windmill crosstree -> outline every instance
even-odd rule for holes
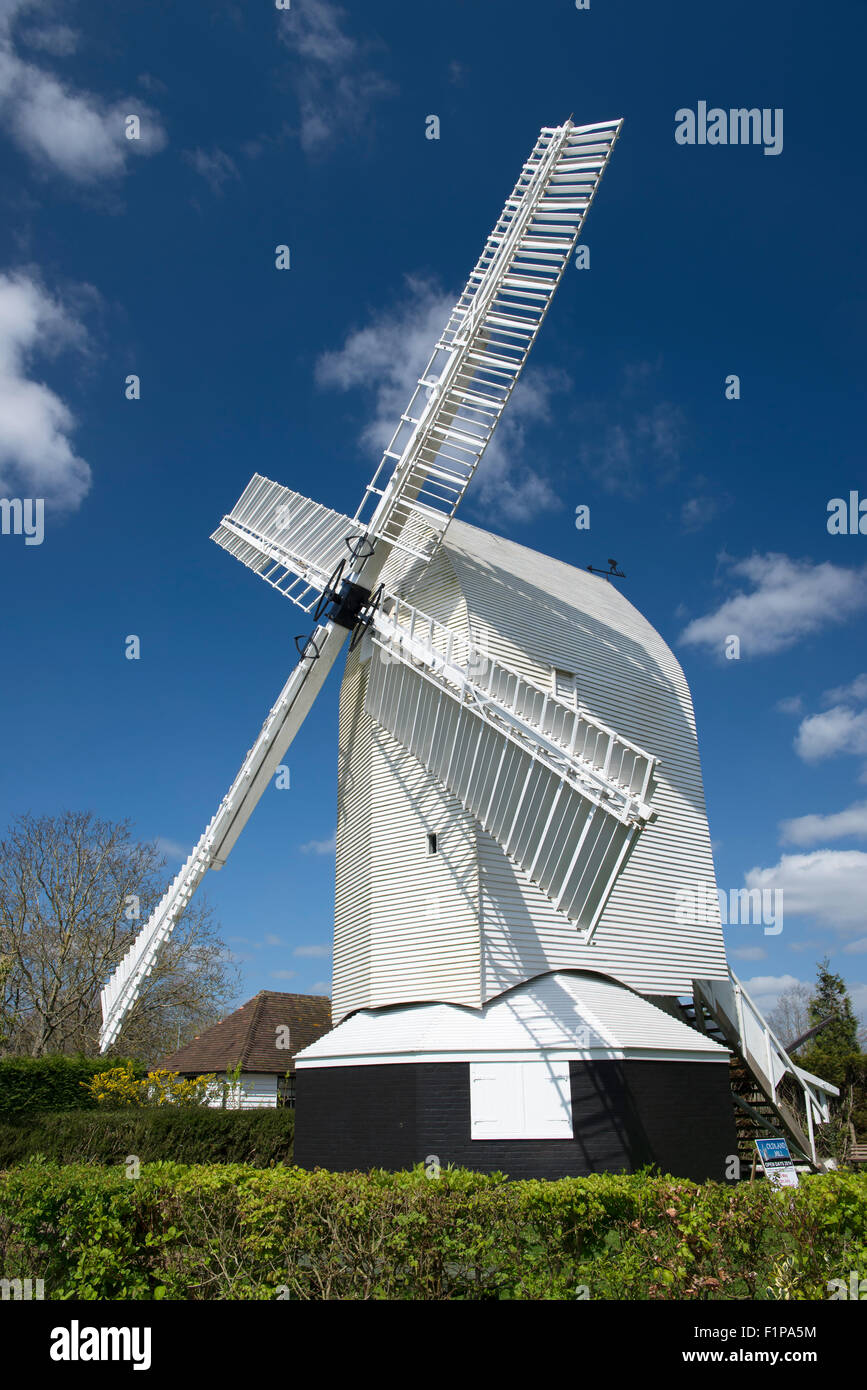
[[[620,131],[621,121],[582,126],[543,127],[353,518],[256,474],[212,538],[310,616],[314,630],[298,641],[299,659],[212,821],[102,992],[101,1050],[113,1045],[158,955],[207,870],[221,868],[351,635],[342,699],[334,1017],[338,1026],[297,1059],[300,1159],[340,1166],[345,1155],[329,1149],[322,1115],[335,1084],[342,1096],[380,1093],[385,1069],[396,1089],[390,1118],[416,1146],[440,1141],[421,1124],[423,1088],[466,1084],[476,1158],[488,1140],[573,1138],[579,1069],[607,1064],[647,1066],[679,1064],[688,1091],[706,1095],[719,1145],[732,1144],[727,1050],[689,1025],[675,998],[687,992],[695,997],[694,1024],[710,1018],[744,1056],[721,1020],[743,1029],[743,997],[725,962],[718,916],[675,942],[660,905],[680,878],[713,877],[689,692],[663,641],[611,585],[452,520],[504,409],[569,261]],[[399,922],[407,875],[387,849],[430,811],[425,846],[454,912],[442,936],[423,921]],[[635,699],[582,698],[573,651],[583,643]],[[772,1101],[783,1074],[811,1087],[789,1058],[775,1064],[762,1032]],[[526,641],[499,640],[498,606],[527,627]],[[825,1114],[828,1092],[814,1078],[807,1118]],[[349,1112],[340,1126],[352,1148],[350,1167],[364,1160]],[[424,1154],[394,1148],[369,1161],[415,1162]],[[581,1161],[592,1167],[618,1162],[614,1152]],[[542,659],[535,629],[553,635]],[[303,1140],[304,1091],[311,1118]]]

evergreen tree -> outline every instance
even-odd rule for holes
[[[798,1061],[805,1069],[842,1088],[847,1084],[861,1054],[858,1041],[858,1023],[843,977],[832,972],[829,967],[829,957],[818,964],[816,986],[809,1005],[809,1023],[811,1027],[834,1014],[836,1018],[803,1049]]]

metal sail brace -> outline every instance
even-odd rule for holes
[[[656,759],[581,709],[577,710],[503,664],[474,653],[468,640],[390,593],[373,619],[372,650],[365,705],[368,713],[411,752],[460,802],[564,915],[589,934],[593,931],[631,845],[652,812],[648,802]]]
[[[417,559],[431,559],[475,470],[525,362],[573,250],[622,125],[620,120],[579,127],[568,123],[542,131],[461,295],[359,508],[355,520]],[[406,525],[419,517],[431,531],[421,543]]]
[[[327,587],[329,578],[340,560],[350,558],[345,540],[360,529],[353,520],[258,474],[254,474],[238,501],[210,538],[262,577],[277,590],[307,612],[312,610]]]

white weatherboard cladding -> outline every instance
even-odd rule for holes
[[[248,1074],[241,1077],[240,1109],[269,1108],[277,1108],[277,1088],[278,1078],[276,1074],[257,1075]]]
[[[725,1048],[614,981],[584,973],[560,971],[531,980],[476,1009],[440,1002],[357,1012],[295,1056],[296,1068],[422,1061],[495,1061],[652,1059],[687,1060],[727,1064],[729,1053]]]
[[[659,635],[616,588],[605,580],[455,521],[431,566],[417,566],[401,582],[402,593],[423,611],[472,637],[474,645],[550,689],[555,669],[576,673],[577,699],[595,716],[660,759],[650,801],[657,818],[642,829],[608,899],[591,942],[583,946],[577,930],[410,753],[370,719],[363,710],[367,666],[358,651],[348,658],[341,702],[341,770],[338,810],[334,1017],[394,1002],[436,998],[475,1006],[534,976],[558,969],[598,970],[641,992],[662,996],[691,993],[693,978],[727,978],[691,698],[681,668]],[[691,924],[676,922],[676,892],[707,884],[708,921]],[[435,931],[424,895],[433,890],[431,865],[440,878]],[[426,829],[440,833],[443,855],[426,860]]]
[[[213,1086],[208,1105],[212,1108],[243,1109],[276,1108],[278,1092],[278,1074],[264,1074],[242,1073],[239,1083],[229,1086],[227,1094],[225,1085],[219,1081]]]
[[[383,658],[367,641],[348,658],[341,696],[334,965],[332,1012],[337,1021],[355,1009],[420,999],[447,998],[476,1007],[481,1004],[480,912],[475,822],[453,796],[431,779],[418,761],[364,712],[364,697],[369,663]],[[433,616],[467,632],[465,608],[447,559],[440,553],[430,565],[430,609]],[[428,834],[437,834],[437,854],[428,853]]]
[[[445,543],[465,596],[474,640],[487,642],[490,654],[538,680],[553,681],[552,668],[575,672],[578,698],[594,715],[660,759],[651,803],[657,818],[643,829],[612,890],[591,943],[584,947],[544,896],[483,831],[478,834],[483,920],[483,997],[490,998],[535,973],[560,967],[589,968],[613,975],[636,989],[656,994],[690,993],[701,962],[707,962],[710,979],[727,975],[691,697],[681,668],[663,640],[613,583],[455,521]],[[699,882],[708,885],[709,911],[705,922],[683,923],[675,921],[678,889],[695,889]]]
[[[332,995],[333,1018],[339,1019],[350,1009],[369,1001],[371,934],[369,930],[372,906],[371,877],[371,849],[372,829],[371,800],[372,732],[363,708],[365,668],[359,663],[357,651],[348,655],[341,693],[339,728],[338,774],[338,817],[336,835],[335,921],[334,965]]]

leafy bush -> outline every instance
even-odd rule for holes
[[[829,1280],[867,1269],[867,1176],[839,1172],[804,1178],[797,1190],[774,1190],[769,1184],[699,1185],[671,1177],[606,1175],[552,1182],[508,1182],[501,1176],[446,1169],[430,1180],[421,1168],[408,1172],[334,1173],[285,1167],[148,1165],[134,1181],[117,1168],[59,1167],[44,1160],[0,1174],[0,1267],[6,1277],[43,1277],[47,1298],[120,1299],[517,1299],[826,1299]]]
[[[235,1111],[169,1106],[159,1107],[127,1107],[118,1111],[74,1112],[17,1116],[0,1125],[0,1170],[39,1155],[63,1163],[124,1164],[128,1155],[135,1155],[144,1163],[168,1160],[183,1163],[245,1163],[262,1168],[276,1162],[291,1163],[294,1132],[294,1112],[288,1108]]]
[[[92,1078],[119,1066],[117,1058],[53,1055],[36,1058],[22,1057],[0,1057],[0,1116],[18,1114],[30,1111],[82,1110],[95,1108],[96,1102],[92,1095],[85,1089]],[[129,1062],[124,1064],[133,1076],[142,1077],[144,1069],[139,1063]]]

